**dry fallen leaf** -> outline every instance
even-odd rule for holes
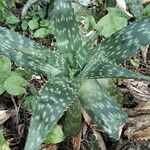
[[[150,2],[150,0],[141,0],[142,5],[143,4],[147,4],[146,3]]]
[[[125,0],[116,0],[117,6],[121,9],[125,11],[126,11],[127,8]]]
[[[105,143],[101,134],[94,129],[92,129],[93,133],[96,138],[97,142],[98,140],[99,148],[101,148],[101,150],[107,150],[106,147]]]
[[[81,130],[78,135],[73,137],[72,140],[72,142],[74,150],[80,150],[81,144],[82,130]]]
[[[89,126],[91,123],[91,118],[90,117],[82,107],[82,114],[85,121]]]
[[[41,149],[43,150],[57,150],[57,146],[55,145],[51,145],[46,148]]]
[[[150,93],[149,82],[140,81],[136,81],[132,79],[131,79],[129,80],[128,81],[127,88],[128,88],[130,92],[133,96],[134,97],[138,100],[146,101],[150,100]]]
[[[137,140],[146,140],[150,139],[150,101],[144,102],[146,101],[141,101],[137,107],[133,109],[129,109],[127,110],[129,118],[129,121],[127,129],[125,132],[125,133],[129,139],[134,141]]]
[[[0,110],[0,125],[2,125],[5,121],[9,119],[11,115],[11,112],[7,110]]]

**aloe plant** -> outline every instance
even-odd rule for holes
[[[72,6],[69,0],[54,0],[53,7],[53,12],[52,12],[55,30],[55,35],[57,44],[55,52],[17,33],[2,27],[0,27],[0,53],[5,55],[18,64],[22,66],[33,70],[39,73],[46,75],[49,79],[43,88],[39,91],[37,95],[29,130],[28,138],[26,143],[25,150],[35,150],[40,149],[40,146],[44,140],[50,129],[52,129],[65,112],[67,112],[65,121],[71,123],[70,127],[74,127],[77,132],[80,122],[80,117],[81,105],[91,117],[93,121],[97,123],[97,126],[104,130],[109,136],[117,140],[119,137],[119,129],[123,124],[127,122],[127,116],[117,103],[116,101],[107,91],[97,80],[101,78],[130,78],[150,81],[150,78],[139,73],[133,72],[121,67],[121,63],[128,59],[137,52],[141,47],[150,43],[150,20],[149,18],[137,21],[126,27],[109,37],[101,43],[94,47],[91,46],[93,39],[91,39],[85,44],[80,34]],[[64,129],[66,131],[68,136],[75,134],[72,128]],[[78,107],[75,110],[73,106]]]

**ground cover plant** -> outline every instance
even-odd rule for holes
[[[79,129],[81,117],[81,105],[91,117],[93,121],[111,137],[115,139],[119,139],[119,129],[123,124],[127,122],[127,116],[118,104],[116,100],[112,97],[110,95],[102,85],[100,80],[96,80],[103,78],[119,78],[145,80],[150,81],[150,78],[139,73],[133,72],[122,67],[121,64],[122,63],[136,53],[137,53],[140,48],[150,43],[150,19],[148,18],[139,20],[111,35],[105,34],[106,39],[102,42],[94,47],[91,46],[93,39],[89,39],[87,43],[83,42],[82,36],[80,34],[78,26],[72,5],[70,1],[62,0],[53,0],[50,4],[53,10],[49,10],[49,19],[53,20],[55,29],[54,33],[56,40],[56,49],[53,51],[15,32],[2,27],[0,27],[0,53],[6,56],[12,60],[17,64],[48,76],[48,80],[35,97],[35,102],[33,110],[33,115],[31,120],[29,132],[25,148],[25,150],[35,150],[40,149],[41,144],[45,139],[49,131],[54,129],[53,128],[65,112],[65,125],[69,125],[66,130],[64,124],[64,133],[66,137],[74,135]],[[5,73],[5,68],[1,71]]]

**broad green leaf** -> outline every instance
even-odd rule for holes
[[[55,29],[55,33],[57,44],[58,49],[60,53],[66,56],[68,56],[68,53],[72,55],[75,51],[78,51],[81,46],[82,45],[79,31],[78,27],[74,13],[74,11],[72,7],[70,2],[65,0],[55,0],[53,14],[54,25]]]
[[[86,29],[90,31],[90,30],[94,30],[95,28],[96,23],[95,18],[91,15],[92,16],[87,16],[84,20],[84,25]]]
[[[10,150],[8,142],[5,140],[2,130],[0,130],[0,149],[3,150]]]
[[[35,98],[37,99],[34,112],[31,121],[30,125],[29,132],[25,148],[25,150],[31,150],[29,149],[35,150],[39,149],[41,144],[44,140],[49,130],[53,128],[53,127],[58,121],[65,111],[66,111],[73,101],[77,94],[77,92],[78,88],[77,88],[75,83],[74,83],[66,77],[65,77],[61,75],[52,78],[39,92],[38,96]]]
[[[41,28],[37,30],[36,30],[34,34],[34,37],[37,38],[44,38],[50,34],[47,28]]]
[[[39,25],[38,20],[37,18],[34,18],[28,22],[28,25],[31,31],[32,30],[38,29]]]
[[[143,10],[141,14],[143,17],[150,17],[150,4],[146,6]]]
[[[44,19],[40,21],[40,26],[43,27],[47,27],[51,25],[52,23],[53,25],[52,21],[51,21],[47,19]]]
[[[4,144],[5,142],[5,138],[4,137],[3,132],[4,131],[0,130],[0,145]]]
[[[11,62],[7,57],[0,55],[0,94],[1,94],[5,91],[4,86],[5,85],[3,85],[6,79],[10,76],[11,72]]]
[[[105,36],[106,37],[108,37],[117,31],[121,29],[126,26],[127,26],[127,19],[124,12],[116,8],[108,8],[108,14],[101,19],[100,20],[97,24],[95,28],[99,31],[101,31],[101,34]]]
[[[81,104],[82,106],[94,121],[97,123],[98,127],[102,128],[109,136],[115,139],[119,139],[119,130],[127,121],[127,116],[119,106],[116,101],[116,100],[111,97],[102,86],[100,86],[96,80],[87,80],[83,85],[80,90],[79,95],[81,99]]]
[[[3,72],[7,72],[5,73],[11,72],[11,61],[6,57],[2,55],[0,55],[0,73]]]
[[[143,9],[143,7],[140,1],[141,0],[125,0],[131,12],[136,18],[140,18],[141,17],[141,13]]]
[[[21,21],[14,15],[11,15],[7,17],[6,20],[7,25],[8,24],[13,24],[11,25],[17,24]]]
[[[81,72],[78,77],[81,78],[119,78],[136,79],[141,80],[141,79],[150,81],[150,77],[142,75],[143,74],[133,72],[118,65],[110,63],[107,63],[102,61],[98,61],[94,60],[96,61],[89,61],[91,62],[86,65],[86,66]]]
[[[53,52],[52,52],[48,49],[25,37],[15,32],[8,30],[4,28],[0,27],[0,53],[4,54],[5,55],[18,64],[24,67],[26,67],[33,70],[38,72],[42,72],[43,74],[54,75],[60,72],[61,69],[63,69],[65,60],[62,58],[61,60],[57,53]],[[59,69],[57,68],[60,68],[60,71]]]
[[[3,11],[5,10],[6,6],[6,2],[4,0],[0,0],[0,11],[4,12]]]
[[[150,20],[148,17],[147,19],[143,19],[135,22],[116,33],[111,36],[108,38],[91,50],[91,51],[88,55],[88,61],[90,58],[90,61],[103,60],[106,62],[115,63],[119,64],[124,62],[124,61],[128,59],[135,54],[144,46],[145,46],[150,43]]]
[[[35,96],[29,96],[25,97],[24,105],[26,109],[29,109],[34,110],[35,104]]]
[[[45,142],[47,144],[55,144],[59,143],[63,141],[65,137],[64,138],[64,134],[61,127],[60,126],[56,124],[52,129],[52,131],[51,129],[46,137]]]
[[[3,84],[0,83],[0,96],[5,90]]]
[[[5,90],[10,94],[13,95],[20,95],[25,93],[26,91],[26,87],[28,84],[28,82],[24,79],[21,77],[15,75],[11,75],[13,76],[8,77],[5,82],[4,85]]]
[[[79,101],[80,100],[75,100],[73,104],[70,107],[65,114],[63,121],[63,130],[66,138],[70,138],[75,135],[79,133],[81,126],[81,105]]]
[[[21,27],[24,32],[27,28],[28,26],[28,24],[27,20],[22,20]]]

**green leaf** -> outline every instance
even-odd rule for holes
[[[82,106],[94,121],[97,123],[98,127],[102,128],[109,136],[115,139],[119,139],[119,130],[127,121],[127,116],[119,106],[116,101],[116,100],[111,97],[102,86],[100,86],[96,80],[87,80],[81,88],[79,94],[81,101]]]
[[[0,96],[5,90],[3,84],[1,85],[0,83]]]
[[[15,15],[11,15],[6,18],[6,23],[9,24],[14,25],[19,23],[20,21]]]
[[[101,31],[101,34],[106,37],[108,37],[117,31],[127,26],[127,17],[126,19],[125,15],[122,15],[123,13],[124,12],[116,8],[108,8],[108,14],[101,19],[100,20],[97,24],[95,28],[99,31]]]
[[[143,9],[142,13],[141,13],[143,17],[150,17],[150,4],[148,5]]]
[[[4,85],[5,90],[10,94],[13,95],[20,95],[25,93],[26,91],[26,87],[28,84],[28,82],[24,79],[21,77],[15,75],[11,75],[13,76],[8,77],[5,82]]]
[[[40,21],[40,26],[43,27],[47,27],[51,25],[52,24],[53,24],[50,20],[46,19],[44,19]]]
[[[4,72],[8,73],[11,72],[11,61],[6,57],[2,55],[0,55],[0,73]]]
[[[61,127],[60,126],[56,124],[49,132],[47,136],[46,135],[45,143],[48,144],[56,144],[62,142],[64,139],[64,134]]]
[[[28,96],[25,98],[24,105],[26,109],[29,109],[34,110],[35,104],[35,96]]]
[[[10,150],[9,145],[5,139],[3,133],[1,129],[0,131],[0,146],[1,150]]]
[[[38,20],[37,18],[34,18],[28,22],[28,25],[31,31],[32,30],[38,29],[39,25]]]
[[[74,13],[73,9],[70,2],[65,0],[55,0],[53,14],[53,18],[55,30],[55,34],[57,42],[57,46],[60,53],[64,55],[66,55],[73,52],[78,51],[81,46],[82,45],[79,31],[78,27]]]
[[[6,8],[6,2],[4,0],[0,0],[0,11],[4,12]]]
[[[6,79],[10,76],[11,72],[11,62],[7,57],[0,55],[0,94],[1,94],[5,91],[4,86],[5,85],[3,85]]]
[[[37,32],[34,33],[34,37],[37,38],[44,38],[49,35],[48,29],[46,28],[41,28],[35,31]]]
[[[98,78],[96,79],[101,78],[119,78],[136,79],[141,80],[141,79],[150,81],[150,77],[143,75],[142,74],[133,72],[118,65],[112,64],[113,63],[108,63],[101,61],[89,61],[91,62],[86,65],[86,66],[81,72],[78,77],[81,78]]]
[[[145,46],[150,43],[150,19],[148,18],[146,19],[144,19],[137,21],[126,27],[120,31],[114,34],[108,38],[91,50],[91,51],[88,55],[88,60],[92,61],[101,60],[105,62],[115,63],[119,64],[124,62],[124,61],[128,59],[139,51],[141,47]]]
[[[33,70],[38,72],[42,72],[43,74],[54,75],[61,72],[59,71],[63,69],[64,69],[64,65],[65,61],[63,58],[61,60],[58,54],[54,52],[51,52],[50,50],[43,46],[15,32],[8,30],[4,28],[0,27],[0,53],[1,53],[7,56],[18,64],[24,67],[26,67]]]
[[[78,87],[76,87],[77,85],[67,78],[61,75],[60,76],[56,76],[51,79],[39,92],[38,96],[36,98],[36,105],[32,119],[31,120],[28,137],[27,140],[25,148],[25,150],[31,150],[29,149],[35,150],[39,149],[41,144],[44,140],[49,130],[51,130],[53,127],[58,121],[65,111],[66,111],[73,101],[77,94]]]
[[[143,9],[143,7],[140,1],[141,0],[125,0],[132,14],[137,18],[141,18],[141,13]]]
[[[3,135],[3,131],[1,129],[0,131],[0,145],[4,144],[5,143],[5,139]]]
[[[24,32],[27,28],[28,26],[28,24],[27,20],[22,20],[21,27]]]
[[[79,101],[80,100],[75,100],[73,104],[70,107],[65,114],[63,121],[63,130],[66,138],[70,138],[75,135],[79,133],[81,128],[81,105]]]
[[[89,30],[94,30],[96,23],[95,18],[91,15],[92,16],[87,16],[84,21],[85,21],[84,24],[86,29]]]

